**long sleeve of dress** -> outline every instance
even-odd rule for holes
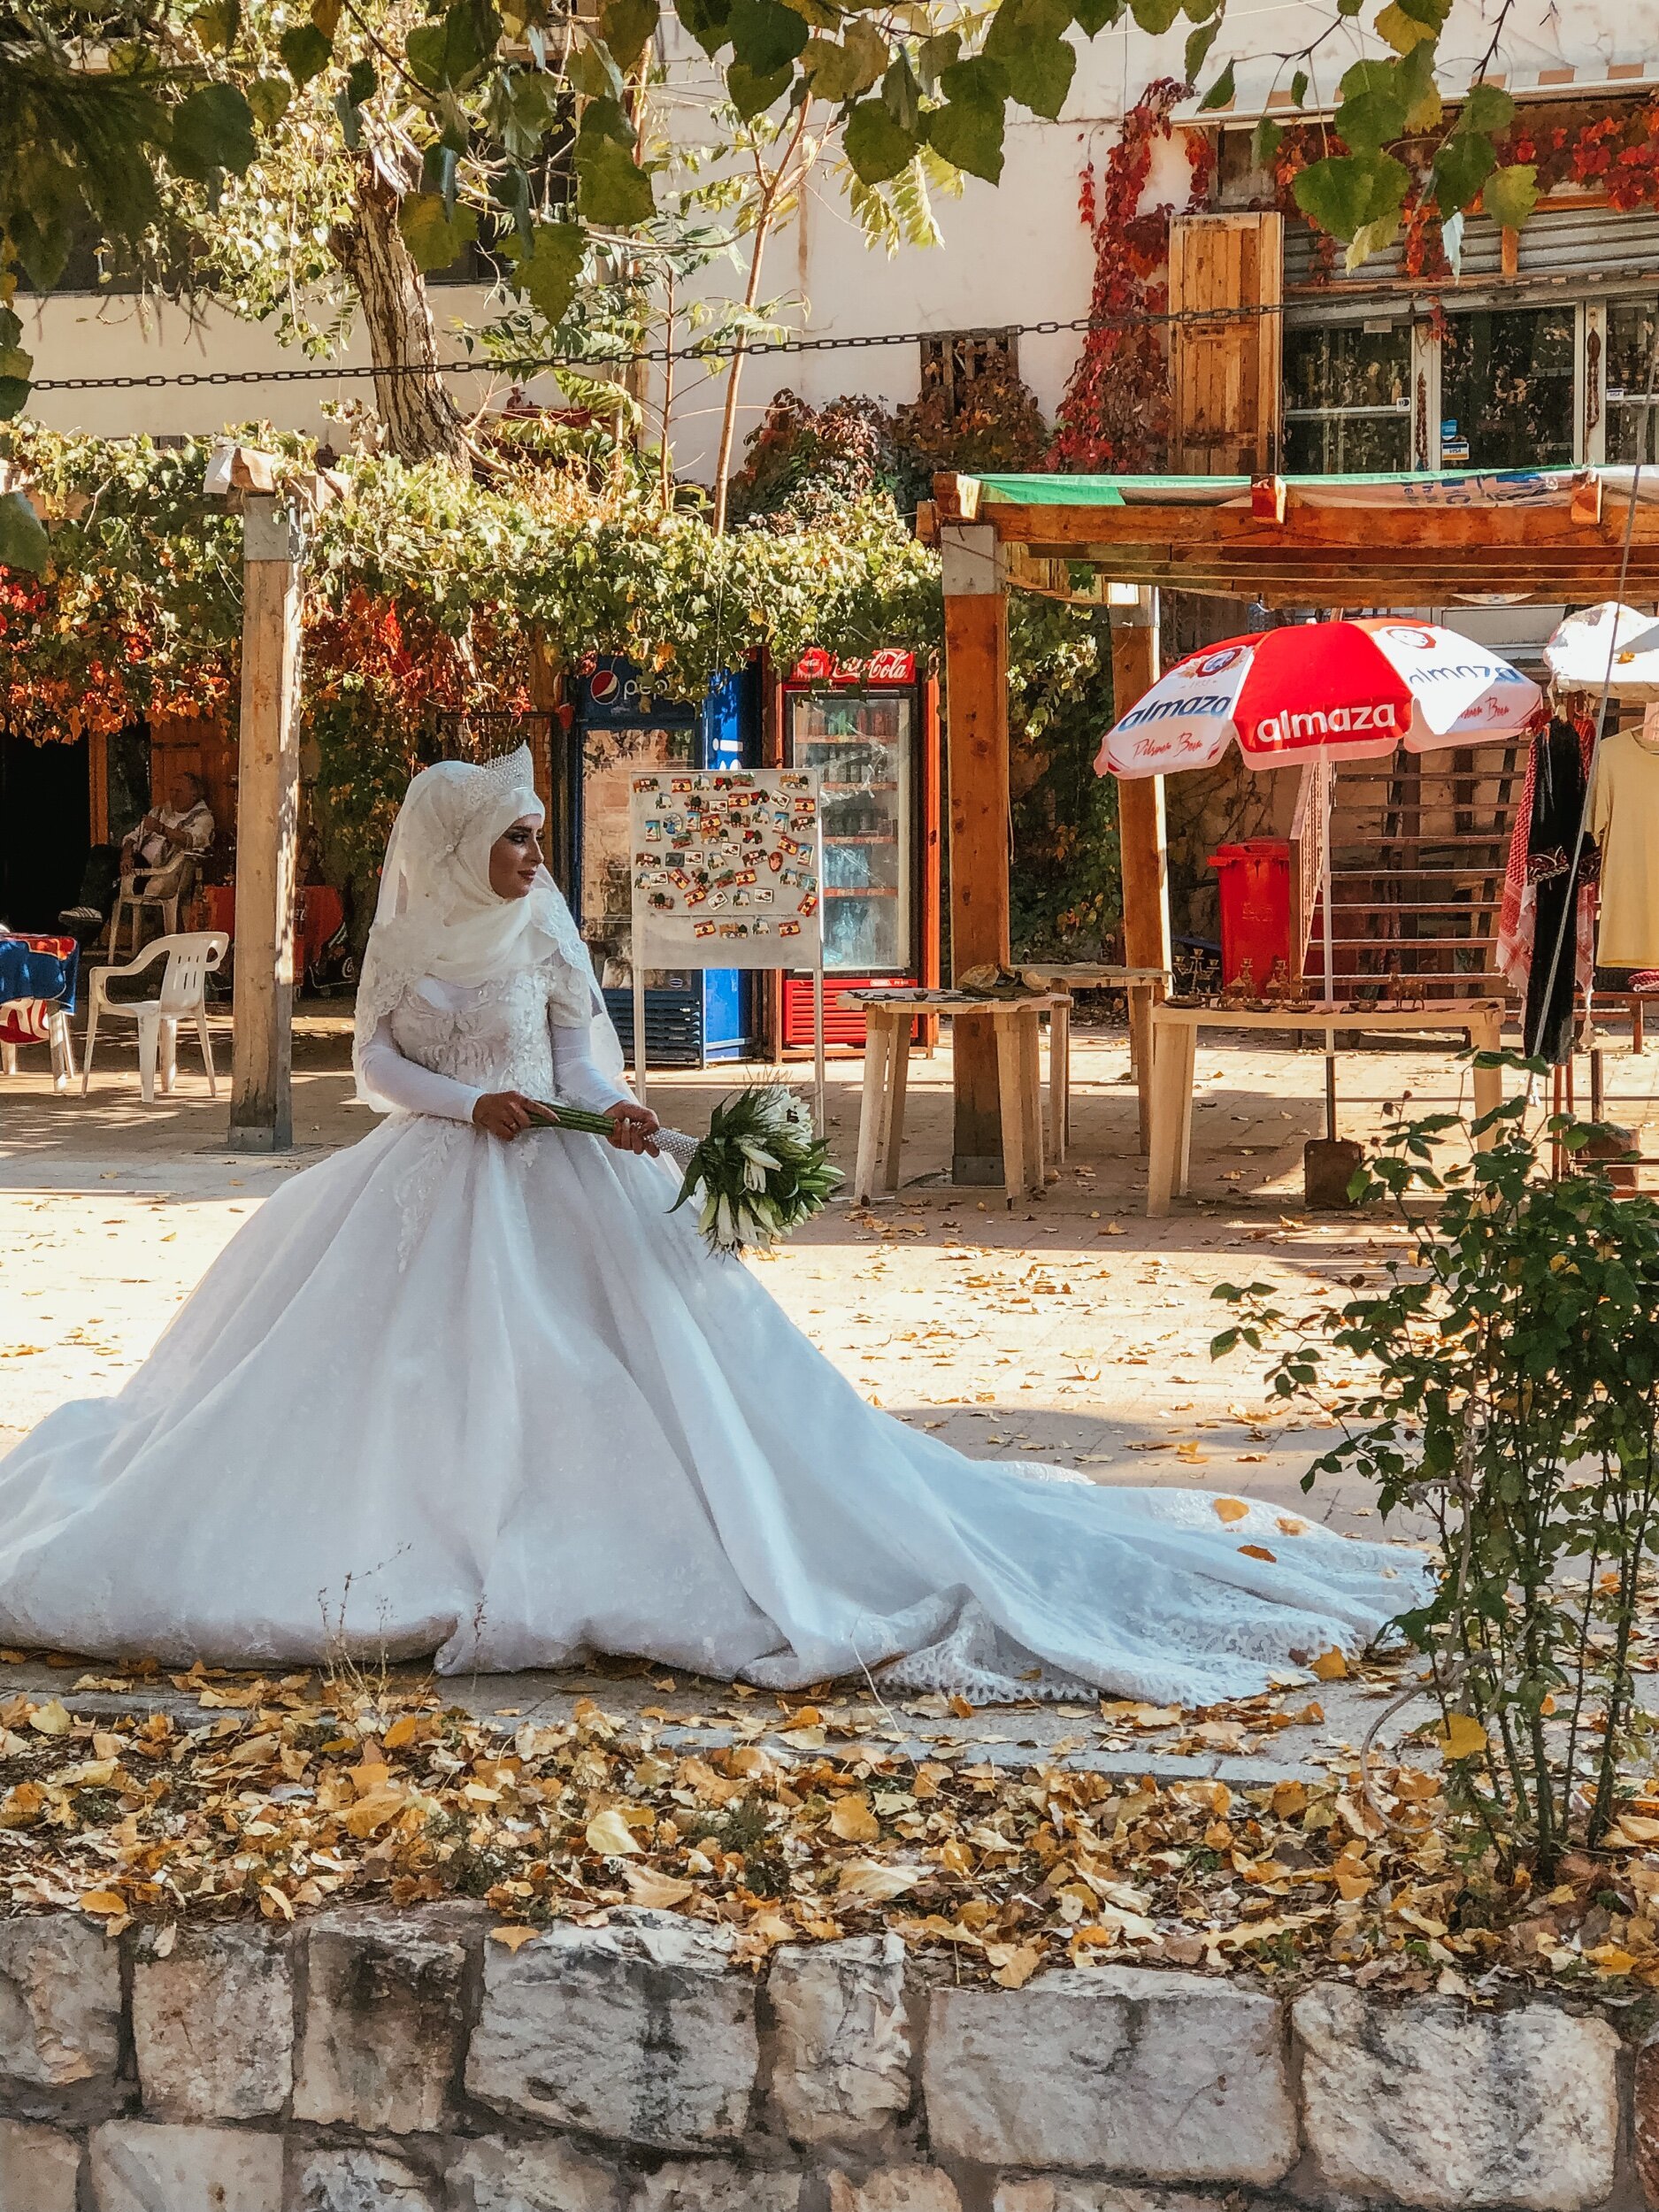
[[[365,1085],[380,1101],[411,1112],[469,1123],[481,1090],[411,1060],[396,1047],[389,1017],[382,1018],[361,1056]]]
[[[591,1057],[591,1030],[588,1024],[568,1025],[551,1024],[556,1085],[559,1096],[580,1107],[602,1111],[617,1103],[634,1103],[631,1092],[618,1083],[606,1078]]]

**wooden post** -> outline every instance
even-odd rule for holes
[[[1003,556],[992,526],[945,523],[940,532],[943,576],[952,973],[954,978],[978,965],[1007,963],[1010,957],[1008,644]],[[996,1185],[1003,1180],[995,1025],[988,1019],[959,1019],[953,1025],[955,1109],[953,1179],[957,1183]]]
[[[1169,971],[1171,956],[1164,783],[1162,777],[1118,780],[1125,964]],[[1112,610],[1113,718],[1120,719],[1158,679],[1158,594],[1151,588],[1143,592],[1136,607]],[[1141,1151],[1149,1146],[1152,1067],[1151,1007],[1159,991],[1133,987],[1129,993],[1133,1044],[1139,1087]]]
[[[291,1037],[299,789],[296,706],[300,637],[302,534],[296,518],[273,496],[248,496],[244,519],[244,603],[240,730],[230,1146],[237,1151],[268,1153],[292,1148]]]
[[[94,846],[110,843],[108,759],[110,739],[106,733],[96,730],[88,733],[89,841]]]

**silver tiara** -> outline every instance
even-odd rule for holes
[[[475,772],[483,780],[480,789],[492,796],[519,789],[534,787],[534,757],[526,742],[511,753],[476,765]]]

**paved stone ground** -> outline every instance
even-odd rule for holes
[[[1082,1031],[1075,1045],[1073,1155],[1046,1197],[1010,1211],[998,1194],[949,1189],[949,1048],[915,1066],[904,1182],[897,1200],[867,1210],[840,1202],[763,1268],[764,1279],[798,1323],[875,1402],[975,1455],[1055,1460],[1102,1481],[1240,1490],[1324,1516],[1342,1530],[1380,1533],[1358,1486],[1325,1479],[1304,1499],[1299,1480],[1332,1434],[1314,1419],[1281,1417],[1267,1402],[1256,1355],[1212,1364],[1206,1348],[1222,1317],[1210,1294],[1225,1279],[1271,1282],[1290,1300],[1377,1279],[1402,1233],[1377,1217],[1309,1215],[1301,1200],[1301,1146],[1323,1127],[1323,1067],[1319,1056],[1254,1040],[1205,1039],[1198,1057],[1193,1198],[1162,1223],[1144,1219],[1145,1166],[1134,1153],[1135,1102],[1122,1031]],[[224,1150],[225,1101],[213,1104],[186,1048],[178,1095],[145,1110],[119,1047],[84,1101],[52,1094],[37,1051],[0,1094],[0,1451],[63,1399],[118,1388],[230,1234],[280,1180],[369,1125],[350,1095],[347,1016],[322,1006],[301,1013],[296,1041],[296,1156],[253,1161]],[[1342,1129],[1363,1139],[1379,1125],[1385,1105],[1422,1110],[1466,1099],[1468,1073],[1443,1055],[1404,1048],[1348,1056],[1339,1064]],[[1379,1686],[1324,1686],[1325,1724],[1274,1737],[1261,1755],[1281,1772],[1363,1736]],[[995,1757],[1079,1736],[1080,1715],[1053,1709],[954,1722],[901,1714],[903,1733],[972,1733]],[[595,1689],[594,1678],[534,1677],[445,1685],[476,1710],[550,1713]],[[1620,1052],[1609,1062],[1609,1111],[1628,1123],[1659,1122],[1659,1056]],[[714,1097],[759,1071],[715,1070],[663,1079],[651,1098],[665,1119],[699,1127]],[[733,1704],[730,1690],[658,1691],[645,1676],[605,1682],[603,1698],[713,1718]],[[844,1165],[856,1141],[860,1062],[831,1062],[830,1130]],[[1156,1740],[1122,1747],[1091,1711],[1071,1755],[1158,1771]],[[0,1670],[1,1689],[73,1678],[33,1667]],[[1179,1771],[1236,1772],[1238,1759],[1179,1760]],[[888,1724],[872,1706],[849,1722]]]

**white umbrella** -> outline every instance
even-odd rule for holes
[[[1606,682],[1613,697],[1637,702],[1659,702],[1659,620],[1628,605],[1608,602],[1574,612],[1559,625],[1544,649],[1544,661],[1561,689],[1599,694]]]

